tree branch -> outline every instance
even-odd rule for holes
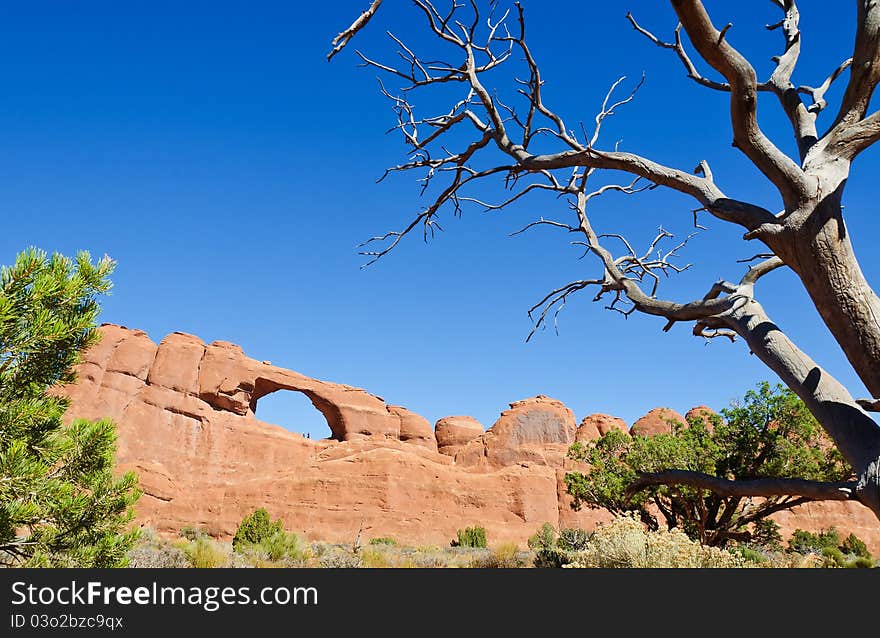
[[[725,77],[731,86],[730,112],[734,136],[734,143],[777,188],[782,196],[787,208],[794,208],[809,188],[804,173],[797,164],[774,145],[760,129],[757,119],[757,99],[758,85],[755,70],[745,57],[730,44],[725,37],[726,29],[720,32],[713,24],[701,0],[670,0],[692,43],[704,60]]]
[[[631,495],[648,487],[660,485],[684,485],[696,488],[706,489],[721,497],[754,497],[797,496],[812,500],[851,500],[855,498],[856,482],[823,482],[784,478],[764,478],[748,480],[730,480],[698,472],[683,470],[668,470],[660,472],[640,474],[627,490],[627,494]]]
[[[865,117],[871,98],[880,78],[880,4],[874,0],[856,0],[858,5],[855,43],[850,70],[850,79],[844,94],[838,114],[828,135],[835,137]]]
[[[372,4],[347,28],[338,34],[331,42],[333,47],[326,57],[329,62],[333,57],[343,49],[358,32],[366,26],[369,21],[375,14],[383,0],[373,0]]]

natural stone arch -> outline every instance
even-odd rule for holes
[[[345,428],[342,415],[338,407],[314,391],[297,387],[266,378],[257,378],[254,384],[254,389],[251,395],[250,406],[251,412],[257,415],[257,408],[259,399],[271,394],[281,391],[287,391],[305,395],[311,403],[323,416],[330,431],[330,438],[341,441],[345,439]]]

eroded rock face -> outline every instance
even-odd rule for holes
[[[628,432],[629,428],[623,419],[605,414],[593,414],[583,418],[577,430],[576,435],[576,441],[583,442],[587,442],[596,440],[610,431],[615,430],[623,432]]]
[[[635,436],[650,436],[663,433],[664,434],[671,433],[671,428],[670,421],[678,422],[686,426],[687,422],[686,419],[676,411],[663,407],[659,407],[651,410],[644,416],[638,419],[633,425],[629,432]]]
[[[702,419],[710,431],[713,429],[713,418],[719,417],[718,413],[706,406],[696,406],[688,411],[685,416],[688,422],[693,419]]]
[[[63,390],[72,398],[67,418],[113,418],[119,433],[117,458],[119,470],[135,469],[145,493],[136,506],[137,520],[167,534],[176,534],[182,526],[197,525],[220,537],[231,537],[242,517],[259,506],[285,521],[287,528],[329,542],[353,542],[363,519],[363,537],[391,536],[410,544],[447,544],[460,527],[483,524],[492,543],[512,541],[521,544],[543,524],[590,529],[610,515],[597,510],[572,511],[564,483],[565,472],[586,468],[564,457],[569,445],[615,428],[626,430],[623,421],[606,415],[590,415],[577,429],[574,414],[560,402],[542,395],[513,403],[487,432],[471,417],[445,417],[433,429],[425,419],[401,406],[387,405],[382,399],[359,388],[317,380],[246,356],[239,347],[225,341],[206,344],[192,335],[174,332],[157,345],[143,332],[105,324],[102,341],[85,355],[77,383]],[[326,418],[334,438],[314,441],[255,418],[258,399],[276,390],[302,391]],[[880,554],[880,532],[868,509],[853,503],[810,505],[782,518],[783,529],[819,529],[834,523],[842,532],[854,531]]]
[[[464,447],[484,433],[484,429],[481,423],[473,417],[467,416],[447,416],[437,421],[434,432],[440,453],[453,457]]]

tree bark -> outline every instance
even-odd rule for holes
[[[799,277],[826,326],[840,346],[855,371],[873,397],[880,398],[880,300],[867,281],[856,258],[842,214],[840,199],[841,184],[836,191],[828,196],[808,214],[802,214],[793,231],[793,240],[790,245],[779,250],[783,259]]]
[[[745,340],[753,353],[778,375],[801,399],[833,440],[847,461],[853,468],[858,479],[854,497],[867,506],[880,518],[880,428],[874,421],[856,402],[844,386],[795,345],[769,317],[760,304],[751,297],[733,309],[725,318],[725,323]]]

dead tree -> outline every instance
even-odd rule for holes
[[[524,11],[518,2],[507,9],[494,1],[483,11],[475,1],[454,0],[442,10],[427,0],[414,0],[414,16],[423,23],[427,36],[446,47],[448,58],[427,60],[414,53],[415,45],[389,33],[399,49],[395,62],[377,61],[358,51],[362,63],[403,84],[397,91],[380,88],[397,112],[397,127],[409,148],[409,160],[388,171],[422,171],[423,190],[437,194],[404,228],[370,239],[364,253],[372,262],[384,256],[409,234],[433,234],[442,208],[458,214],[467,203],[491,210],[504,208],[528,194],[546,192],[569,202],[569,218],[535,220],[522,230],[545,225],[571,234],[585,251],[598,259],[598,274],[554,289],[531,309],[536,330],[552,319],[574,292],[596,289],[595,300],[608,299],[607,307],[628,314],[636,311],[665,319],[664,331],[679,323],[689,323],[698,337],[739,339],[803,400],[855,471],[852,482],[828,484],[799,480],[756,479],[741,484],[692,472],[672,471],[639,477],[639,485],[682,484],[744,496],[792,495],[811,500],[857,500],[880,516],[880,429],[868,412],[880,410],[880,300],[863,275],[846,230],[841,200],[854,159],[880,138],[880,112],[869,112],[870,100],[880,78],[880,1],[856,0],[856,32],[851,59],[828,63],[832,72],[817,86],[796,85],[793,79],[802,46],[796,0],[771,0],[780,12],[780,21],[766,28],[780,32],[784,45],[769,79],[760,81],[752,64],[728,41],[729,24],[718,29],[700,0],[669,0],[679,21],[668,42],[626,15],[637,36],[676,56],[690,79],[702,89],[728,93],[733,143],[774,186],[779,195],[779,212],[731,196],[722,190],[705,160],[690,172],[599,142],[604,121],[635,98],[637,88],[619,98],[621,82],[615,82],[589,128],[572,129],[544,100],[542,74],[527,43]],[[663,251],[670,234],[662,230],[646,250],[638,250],[622,235],[596,231],[590,217],[590,201],[609,192],[630,194],[661,186],[693,197],[698,211],[742,228],[744,241],[762,244],[746,273],[738,279],[713,283],[704,298],[677,302],[657,296],[661,279],[682,269],[674,261],[686,241]],[[756,287],[763,276],[787,267],[799,278],[820,316],[873,398],[858,400],[784,333],[760,304]],[[797,142],[797,158],[784,153],[762,130],[757,119],[758,97],[764,93],[785,112]],[[417,114],[410,95],[443,84],[461,86],[461,99],[439,114]],[[503,64],[520,64],[524,72],[515,81],[515,93],[507,99],[486,83],[487,73]],[[511,194],[500,202],[485,202],[468,195],[471,184],[499,176]],[[843,96],[825,131],[820,135],[817,121],[830,107],[824,96],[835,81],[847,82]],[[376,2],[335,40],[335,55],[373,18],[380,3]],[[594,186],[598,173],[610,170],[628,173],[632,181]],[[553,153],[531,150],[551,143],[557,146]],[[708,66],[719,76],[714,80],[699,69]],[[448,141],[468,140],[455,149]]]

